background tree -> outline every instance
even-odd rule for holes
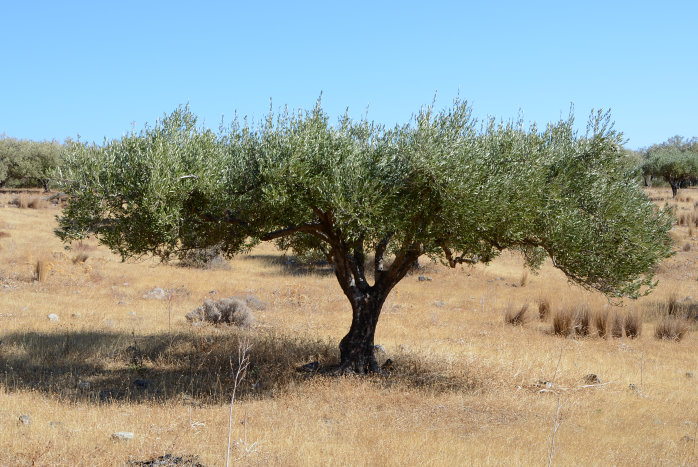
[[[318,103],[312,111],[271,115],[257,126],[235,121],[229,130],[217,133],[197,127],[195,118],[185,106],[154,125],[100,147],[71,144],[61,178],[68,180],[64,189],[72,196],[59,221],[58,235],[65,240],[92,234],[125,258],[152,253],[165,259],[182,250],[220,244],[228,255],[251,248],[259,242],[272,240],[297,251],[320,251],[332,265],[338,282],[352,307],[351,329],[340,343],[340,371],[360,372],[380,371],[374,356],[374,334],[384,300],[422,254],[452,266],[490,261],[506,248],[520,250],[529,266],[536,269],[547,255],[572,281],[615,297],[637,297],[653,287],[652,268],[672,251],[667,235],[672,223],[669,211],[657,209],[640,190],[620,150],[622,137],[613,130],[607,114],[594,114],[584,137],[573,132],[573,118],[548,125],[544,130],[515,123],[475,122],[467,104],[457,99],[451,108],[437,113],[430,107],[422,108],[410,123],[390,129],[365,120],[353,121],[346,116],[333,126]]]
[[[651,147],[645,150],[645,161],[642,166],[643,176],[661,176],[672,187],[672,194],[675,198],[679,188],[684,185],[695,182],[698,178],[698,139],[694,138],[687,140],[679,136],[675,136],[663,143]]]
[[[64,147],[56,141],[47,141],[39,142],[3,137],[0,141],[0,187],[9,184],[16,186],[41,186],[46,191],[50,190],[51,175],[60,164]]]

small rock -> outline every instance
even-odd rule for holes
[[[435,301],[434,304],[434,306],[439,307],[443,307],[447,304],[446,303],[445,301]]]
[[[60,321],[59,320],[59,316],[56,314],[52,313],[48,315],[48,317],[49,321],[56,322]]]
[[[88,381],[79,381],[77,385],[78,389],[85,390],[89,390],[91,386],[91,383]]]
[[[130,432],[116,432],[111,435],[112,440],[130,440],[134,438],[134,433]]]
[[[686,435],[682,437],[681,436],[680,441],[684,442],[693,443],[697,440],[695,438],[691,436]]]
[[[694,378],[695,376],[696,375],[692,372],[686,372],[685,375],[687,378]]]
[[[209,294],[213,295],[217,294],[217,292],[214,288],[214,290],[210,290],[209,293]]]
[[[74,318],[80,318],[81,316],[81,314],[77,312],[75,312],[71,314],[71,317]]]
[[[116,304],[119,306],[126,306],[126,302],[125,302],[121,300]]]
[[[168,294],[169,293],[165,290],[159,287],[156,287],[143,294],[143,298],[147,299],[162,300],[166,298]]]
[[[585,384],[600,384],[601,382],[599,378],[596,374],[588,374],[584,376],[583,380]]]
[[[428,276],[423,275],[419,275],[418,277],[418,281],[422,282],[425,281],[432,281],[432,278]]]
[[[129,314],[129,316],[131,316],[135,317],[136,315],[137,314],[133,311],[130,311]]]
[[[24,425],[28,425],[31,423],[31,419],[29,415],[24,414],[19,416],[19,422],[23,424]]]
[[[375,345],[374,347],[374,351],[379,353],[386,354],[386,349],[381,345]]]

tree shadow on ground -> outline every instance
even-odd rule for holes
[[[290,255],[254,254],[239,256],[244,261],[257,261],[279,269],[282,274],[294,276],[306,276],[310,275],[321,276],[334,276],[334,268],[326,261],[311,262],[300,260],[296,256]]]
[[[337,343],[282,335],[266,331],[208,327],[185,332],[167,334],[135,335],[124,332],[83,331],[62,333],[20,332],[0,336],[0,383],[7,392],[31,390],[72,402],[105,403],[123,401],[147,401],[183,400],[196,404],[218,404],[228,402],[233,386],[233,373],[237,368],[239,341],[247,337],[250,343],[250,366],[237,394],[238,398],[269,398],[282,393],[292,385],[301,384],[313,377],[327,377],[311,371],[298,371],[305,364],[319,360],[321,369],[338,363]],[[482,380],[465,373],[454,374],[445,363],[426,362],[417,356],[402,353],[390,356],[393,362],[390,374],[369,378],[381,387],[402,386],[408,388],[422,388],[429,391],[479,391],[483,389]]]

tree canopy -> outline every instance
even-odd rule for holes
[[[247,250],[261,241],[273,240],[286,249],[321,252],[329,261],[353,311],[352,328],[340,344],[343,370],[377,371],[373,351],[373,332],[386,296],[422,254],[450,265],[490,261],[506,248],[519,250],[534,270],[547,257],[574,282],[616,297],[636,297],[653,288],[653,267],[672,252],[668,234],[672,219],[669,211],[656,208],[641,191],[622,152],[622,136],[614,130],[607,112],[591,115],[585,135],[575,133],[573,116],[540,128],[519,122],[475,121],[467,104],[456,99],[450,108],[438,111],[424,106],[408,124],[389,128],[364,119],[356,121],[346,116],[333,125],[319,103],[311,110],[270,114],[258,125],[236,119],[230,127],[217,132],[201,128],[188,108],[182,106],[155,124],[101,146],[71,143],[61,175],[71,199],[59,220],[58,235],[65,240],[92,234],[125,258],[147,254],[168,258],[184,250],[219,244],[228,255]]]

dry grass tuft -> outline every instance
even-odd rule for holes
[[[677,314],[679,306],[679,300],[676,294],[677,293],[672,293],[669,297],[666,304],[666,310],[668,315],[673,315]]]
[[[574,329],[577,335],[585,336],[589,335],[590,330],[590,326],[592,314],[590,309],[586,303],[577,307],[574,313]]]
[[[48,276],[50,269],[50,263],[44,259],[40,259],[36,261],[34,269],[34,280],[41,282],[45,282]]]
[[[624,323],[625,333],[627,337],[632,339],[639,338],[642,332],[642,328],[643,324],[641,316],[638,312],[632,311],[628,311],[624,317]]]
[[[74,244],[71,244],[71,250],[75,253],[71,259],[73,264],[84,263],[89,257],[89,252],[95,248],[87,244],[82,241],[79,241]]]
[[[618,312],[614,310],[609,313],[608,328],[610,332],[610,336],[614,338],[622,338],[624,335],[624,317]]]
[[[689,326],[685,319],[679,318],[672,316],[666,316],[658,322],[655,328],[655,338],[660,339],[679,341],[684,338],[688,331]]]
[[[609,313],[608,308],[602,308],[594,312],[593,319],[599,338],[606,338],[608,335],[608,329]]]
[[[556,310],[553,314],[553,331],[555,335],[568,336],[572,333],[573,329],[574,314],[572,310],[568,308],[565,308]]]
[[[28,208],[28,204],[29,202],[28,197],[24,195],[20,195],[13,198],[9,203],[10,204],[15,206],[21,209],[25,209]]]
[[[525,287],[526,286],[528,282],[529,276],[528,270],[524,269],[521,275],[520,280],[520,285],[521,287]]]
[[[49,202],[44,199],[40,197],[35,197],[28,201],[27,207],[31,209],[45,209],[49,207]]]
[[[516,326],[521,326],[526,324],[529,320],[528,308],[528,304],[524,304],[517,310],[512,306],[508,307],[505,312],[504,319],[505,323]]]
[[[539,319],[542,321],[546,321],[551,311],[551,305],[549,299],[545,298],[541,298],[538,305]]]

